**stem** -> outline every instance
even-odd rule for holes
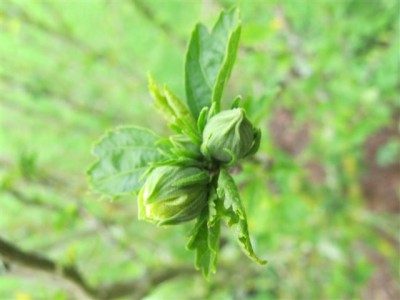
[[[126,296],[130,299],[141,299],[152,291],[157,286],[175,277],[182,275],[189,275],[195,272],[192,268],[187,266],[167,267],[161,270],[151,270],[139,279],[129,279],[110,283],[108,286],[101,283],[96,287],[91,287],[75,266],[70,266],[64,265],[32,252],[25,251],[0,237],[0,258],[6,267],[7,272],[11,274],[28,276],[31,280],[33,278],[40,280],[46,277],[51,281],[57,283],[71,295],[73,299],[88,300],[92,300],[96,299],[105,300],[114,299]]]
[[[7,264],[11,264],[11,271],[13,268],[12,264],[15,264],[31,270],[41,271],[52,275],[63,282],[74,296],[80,299],[94,299],[95,291],[83,278],[76,268],[73,266],[69,266],[61,265],[49,259],[45,258],[33,253],[26,252],[8,242],[0,237],[0,257]]]

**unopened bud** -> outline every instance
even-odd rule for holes
[[[233,160],[238,160],[247,156],[251,151],[255,145],[256,138],[260,132],[256,130],[246,116],[245,112],[241,107],[229,110],[220,112],[211,118],[206,125],[203,132],[203,141],[201,146],[201,150],[204,155],[226,164],[231,162]]]
[[[148,176],[144,185],[141,189],[138,196],[139,208],[139,219],[143,219],[161,225],[170,225],[177,224],[191,220],[198,216],[207,203],[208,192],[209,176],[207,172],[195,167],[169,166],[161,166],[154,169]]]

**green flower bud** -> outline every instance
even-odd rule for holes
[[[257,150],[259,141],[260,131],[254,128],[250,121],[246,118],[245,111],[241,108],[237,108],[226,111],[223,111],[210,118],[205,127],[203,133],[203,141],[201,147],[202,153],[206,156],[227,164],[233,161],[243,158]]]
[[[170,225],[177,224],[191,220],[198,216],[207,203],[208,193],[209,176],[207,172],[195,167],[169,166],[161,166],[154,169],[148,176],[144,185],[141,189],[138,196],[139,218],[161,225]]]

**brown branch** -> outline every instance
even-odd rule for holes
[[[112,232],[110,227],[118,225],[117,221],[104,219],[94,213],[87,208],[81,201],[74,197],[70,195],[70,199],[75,202],[78,208],[77,215],[81,217],[85,218],[91,221],[90,223],[94,223],[96,228],[91,228],[85,231],[90,233],[94,231],[100,233],[104,238],[106,240],[115,247],[121,249],[131,259],[135,258],[137,254],[135,250],[130,243],[126,243],[117,238]],[[27,196],[16,189],[12,187],[6,187],[2,189],[0,187],[0,192],[4,192],[10,194],[13,198],[19,202],[24,205],[29,206],[40,208],[50,212],[59,213],[65,209],[61,206],[39,200],[39,198],[31,197]],[[88,233],[82,235],[82,237],[88,236]],[[0,160],[0,168],[2,163]]]
[[[79,207],[80,208],[78,212],[82,217],[87,217],[91,219],[95,224],[95,228],[90,228],[78,235],[75,235],[68,238],[65,240],[73,239],[77,239],[78,237],[83,238],[99,232],[112,244],[116,247],[120,248],[128,254],[130,258],[134,258],[136,256],[136,252],[128,245],[124,244],[120,241],[114,237],[109,228],[109,226],[114,224],[106,221],[96,216],[85,208]],[[16,200],[22,204],[28,206],[44,209],[47,211],[58,213],[62,212],[64,209],[63,207],[55,205],[51,203],[44,202],[34,197],[29,197],[17,190],[16,189],[7,187],[6,189],[0,190],[11,195]],[[49,245],[40,247],[42,250],[53,246],[53,243],[49,244]],[[80,202],[76,201],[79,206]],[[66,242],[64,239],[64,243]],[[55,243],[58,244],[59,242]]]
[[[149,294],[154,287],[178,276],[185,275],[196,274],[196,271],[190,266],[167,267],[160,270],[151,270],[139,279],[136,278],[132,279],[113,282],[108,285],[100,284],[96,287],[91,287],[80,274],[75,267],[62,265],[49,259],[31,252],[26,252],[6,241],[0,237],[0,258],[5,264],[10,274],[20,275],[31,274],[28,278],[39,278],[36,274],[46,275],[54,281],[54,279],[76,299],[95,299],[108,300],[128,296],[132,299],[140,299]],[[101,228],[101,232],[105,235],[108,240],[114,242],[124,249],[131,257],[136,256],[135,250],[128,247],[123,247],[120,241],[115,239],[107,227],[114,222],[109,222],[92,214],[86,207],[79,205],[79,214],[84,217],[88,217],[95,221],[97,229]],[[14,167],[9,162],[0,160],[0,166],[8,168]],[[30,203],[34,200],[31,199],[25,199]],[[58,176],[56,181],[59,181]]]
[[[157,286],[169,280],[182,275],[192,275],[196,272],[193,267],[185,266],[180,267],[173,267],[162,270],[148,274],[139,279],[135,280],[130,280],[114,283],[104,288],[100,291],[98,295],[99,299],[114,299],[122,297],[129,295],[133,299],[142,299],[146,296]]]
[[[51,260],[38,255],[34,253],[25,252],[4,239],[0,238],[0,256],[12,272],[14,264],[18,266],[26,268],[30,270],[42,271],[42,272],[53,275],[56,278],[60,280],[69,287],[70,291],[77,297],[80,299],[93,299],[95,294],[95,290],[87,284],[76,268],[72,266],[61,265]]]
[[[89,218],[95,224],[97,231],[101,233],[101,234],[109,243],[115,247],[120,249],[131,259],[137,258],[137,253],[134,247],[131,246],[131,243],[125,243],[114,235],[110,227],[115,225],[118,223],[115,221],[107,220],[98,216],[94,213],[85,205],[79,201],[75,201],[78,206],[80,215],[84,217]]]
[[[113,283],[107,286],[100,284],[98,288],[91,287],[74,266],[70,266],[59,264],[49,259],[31,252],[24,251],[5,240],[0,237],[0,257],[6,266],[6,270],[12,274],[22,270],[26,273],[26,270],[33,272],[51,276],[51,278],[55,279],[77,299],[100,299],[105,300],[114,299],[125,296],[129,296],[133,299],[140,299],[149,294],[154,287],[164,282],[181,275],[187,275],[196,273],[193,268],[186,266],[165,268],[165,269],[151,272],[139,279],[127,280]]]
[[[38,207],[40,208],[44,208],[47,210],[55,212],[59,212],[63,210],[63,208],[54,204],[45,202],[40,200],[39,198],[32,198],[28,197],[24,194],[17,190],[12,188],[4,188],[6,189],[1,190],[11,195],[17,200],[21,203],[25,205]]]

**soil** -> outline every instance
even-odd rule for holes
[[[399,197],[400,181],[400,159],[396,162],[387,166],[380,166],[376,160],[377,154],[381,147],[385,145],[389,140],[400,139],[399,133],[395,127],[395,125],[383,128],[378,132],[370,137],[365,144],[365,157],[366,171],[362,179],[362,183],[363,193],[370,209],[375,211],[392,212],[396,213],[400,212],[400,201]]]
[[[366,206],[371,211],[398,215],[400,211],[400,158],[391,165],[383,166],[379,165],[376,159],[378,151],[390,140],[396,139],[400,141],[400,135],[398,126],[400,118],[399,112],[394,115],[392,124],[386,127],[382,128],[377,132],[369,137],[365,143],[364,150],[364,162],[365,166],[363,174],[360,179],[360,183]],[[269,124],[269,129],[276,145],[283,151],[295,157],[299,156],[306,147],[309,142],[312,128],[312,124],[305,124],[300,126],[294,123],[294,113],[286,109],[278,109],[274,114],[273,118]],[[362,249],[376,269],[373,275],[370,279],[362,294],[363,299],[372,300],[387,300],[400,299],[400,285],[397,283],[391,267],[385,257],[374,249],[371,249],[362,244]],[[322,184],[325,179],[325,174],[324,167],[319,161],[309,161],[302,167],[306,168],[309,174],[310,181],[316,184]],[[400,248],[398,239],[395,237],[386,237],[393,241],[391,244],[397,249],[400,257]]]

